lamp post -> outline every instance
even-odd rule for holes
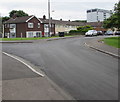
[[[48,0],[48,12],[49,24],[48,28],[49,27],[48,37],[50,37],[51,36],[50,32],[51,34],[51,24],[50,11],[50,0]]]

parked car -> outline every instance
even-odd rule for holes
[[[115,31],[114,34],[116,35],[120,35],[120,31]]]
[[[101,31],[97,31],[97,35],[103,35],[103,32]]]
[[[59,37],[64,37],[65,33],[64,35],[64,32],[59,32]]]
[[[113,31],[109,30],[110,31],[106,31],[105,34],[106,35],[113,35],[115,33]]]
[[[95,30],[90,30],[84,34],[86,35],[84,36],[96,36],[97,35],[97,31]]]

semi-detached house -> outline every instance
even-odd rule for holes
[[[37,37],[48,36],[48,31],[49,33],[48,27],[48,23],[45,23],[41,20],[34,16],[27,16],[23,17],[18,17],[12,18],[5,22],[4,25],[4,36],[5,38],[9,38],[24,37],[28,38],[31,37]],[[55,25],[53,24],[51,24],[53,28],[52,27],[51,31],[54,35],[55,32],[54,29]]]

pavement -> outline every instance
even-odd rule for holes
[[[86,45],[91,48],[96,50],[107,54],[117,58],[120,58],[119,50],[120,50],[119,48],[117,48],[104,44],[104,42],[100,40],[104,39],[102,38],[97,38],[99,39],[94,39],[87,41],[86,41],[85,45]],[[109,35],[109,37],[110,37],[110,36]]]
[[[2,56],[2,89],[2,100],[69,100],[73,99],[69,96],[56,85],[46,76],[42,77],[39,75],[30,70],[27,66],[16,60],[4,54]]]

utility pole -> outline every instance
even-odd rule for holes
[[[49,24],[48,28],[49,27],[48,37],[50,37],[51,36],[50,32],[51,34],[51,24],[50,11],[50,0],[48,0],[48,12]]]
[[[2,17],[0,12],[0,38],[2,38],[3,34],[3,30],[2,27],[3,29],[2,24]]]

